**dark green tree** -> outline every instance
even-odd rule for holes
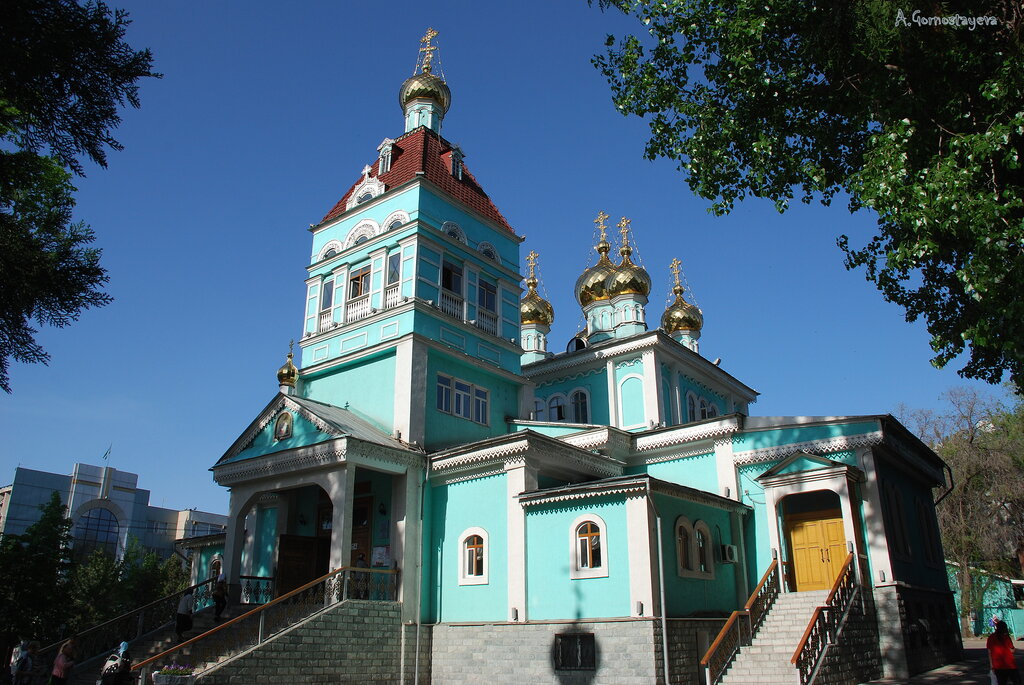
[[[65,517],[65,509],[56,491],[47,504],[41,507],[41,517],[21,535],[5,535],[0,538],[0,603],[0,630],[8,649],[18,637],[24,639],[37,639],[45,643],[57,640],[68,621],[68,573],[71,563],[69,553],[71,521]]]
[[[1024,152],[1024,62],[1021,52],[1022,7],[1014,1],[924,3],[917,12],[894,0],[852,0],[848,2],[806,2],[802,0],[596,0],[603,9],[615,9],[639,19],[643,33],[619,39],[608,35],[606,52],[593,60],[611,84],[615,104],[622,113],[645,117],[651,129],[645,156],[675,160],[693,192],[711,201],[713,212],[724,213],[749,195],[770,200],[783,212],[792,200],[829,202],[839,193],[846,193],[851,211],[867,207],[877,215],[876,234],[863,245],[840,236],[848,269],[862,268],[884,297],[904,308],[908,321],[924,319],[931,335],[934,365],[942,367],[968,348],[971,356],[959,374],[997,383],[1006,371],[1019,391],[1024,382],[1024,223],[1021,157]]]
[[[101,290],[108,277],[99,263],[100,250],[88,247],[95,237],[87,225],[71,222],[74,203],[69,171],[83,174],[82,157],[104,167],[107,149],[121,149],[111,132],[120,122],[119,107],[139,107],[137,80],[154,75],[149,50],[134,51],[123,38],[130,19],[123,10],[112,10],[102,2],[66,0],[7,0],[0,8],[0,388],[10,393],[9,362],[46,363],[49,356],[35,340],[36,329],[29,323],[62,327],[77,319],[83,310],[107,304],[111,298]]]

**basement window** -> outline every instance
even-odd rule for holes
[[[564,633],[555,635],[554,655],[555,669],[562,671],[596,671],[596,650],[595,635],[591,633]]]

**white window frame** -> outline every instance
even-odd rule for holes
[[[489,559],[490,555],[489,536],[485,529],[478,527],[470,527],[460,535],[458,545],[459,555],[459,570],[458,585],[484,585],[489,584]],[[467,570],[466,546],[468,539],[473,536],[479,536],[483,542],[483,574],[478,576],[468,575]]]
[[[715,575],[716,560],[715,555],[715,541],[710,529],[706,522],[699,520],[693,523],[693,539],[692,543],[694,567],[692,570],[694,576],[706,579],[714,579]],[[698,533],[702,533],[707,541],[707,568],[702,571],[699,566],[700,550],[697,541]]]
[[[440,230],[445,235],[463,244],[467,244],[467,239],[464,231],[455,221],[444,221]]]
[[[699,420],[700,404],[699,399],[695,393],[691,391],[686,393],[686,403],[685,410],[687,418],[685,422],[694,422]]]
[[[434,400],[437,411],[482,425],[488,426],[490,414],[490,390],[485,387],[476,385],[462,379],[443,373],[437,372],[435,386],[439,389],[443,387],[447,402],[447,410],[439,399]],[[485,422],[477,420],[477,402],[483,402]],[[442,379],[446,380],[448,384],[442,384]],[[484,397],[478,397],[478,393],[482,393]]]
[[[568,407],[570,418],[572,423],[578,423],[587,424],[591,423],[591,400],[589,390],[582,388],[574,388],[568,395]],[[586,413],[582,420],[577,420],[573,398],[578,394],[582,395],[585,403]]]
[[[609,577],[609,550],[606,524],[601,517],[593,513],[586,513],[576,518],[569,528],[569,552],[570,560],[569,567],[571,579],[583,579]],[[593,522],[597,527],[599,532],[601,548],[601,565],[596,567],[588,568],[580,566],[579,550],[577,540],[577,530],[584,522]]]
[[[556,393],[547,398],[546,403],[546,411],[549,421],[554,422],[566,422],[567,420],[566,416],[568,412],[566,410],[568,404],[566,396],[561,393]],[[556,412],[552,411],[552,405],[556,400],[560,400],[560,405],[562,408],[562,418],[558,417]]]
[[[674,528],[674,542],[676,550],[676,559],[677,575],[680,577],[693,577],[698,574],[694,574],[695,546],[696,539],[693,525],[686,516],[679,516],[676,520]],[[683,564],[679,539],[679,533],[680,529],[684,530],[687,535],[686,547],[687,565]]]

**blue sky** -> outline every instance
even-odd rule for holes
[[[781,216],[765,201],[749,200],[728,217],[713,218],[669,162],[643,160],[646,125],[614,111],[607,84],[589,62],[608,34],[636,30],[632,21],[570,0],[522,0],[512,3],[454,1],[366,3],[311,1],[288,7],[262,0],[206,2],[143,0],[119,3],[134,19],[127,36],[133,47],[151,47],[162,78],[141,84],[142,110],[128,110],[116,135],[126,150],[110,153],[108,169],[90,167],[79,185],[77,217],[95,228],[115,301],[63,330],[44,329],[38,338],[53,357],[50,365],[13,366],[13,395],[0,397],[0,482],[10,482],[16,465],[68,474],[74,461],[98,464],[111,444],[110,466],[138,473],[154,505],[227,512],[227,492],[213,483],[209,469],[277,391],[275,376],[292,338],[300,338],[310,237],[306,227],[320,219],[373,160],[380,140],[403,132],[397,90],[414,66],[420,38],[428,25],[438,29],[441,63],[454,99],[442,133],[465,150],[467,165],[525,242],[521,252],[540,252],[541,279],[556,315],[549,346],[560,351],[582,321],[571,287],[590,259],[595,214],[631,217],[639,259],[655,280],[647,317],[656,322],[669,298],[669,261],[677,256],[705,318],[700,352],[761,393],[752,415],[839,415],[895,412],[896,406],[939,407],[939,394],[955,385],[984,386],[932,368],[924,324],[907,324],[899,307],[885,303],[860,272],[846,272],[835,238],[845,232],[859,245],[871,235],[875,220],[867,212],[850,216],[841,201],[830,208],[798,206]]]

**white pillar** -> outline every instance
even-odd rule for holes
[[[351,511],[354,494],[354,473],[355,467],[351,464],[346,464],[328,475],[329,487],[325,488],[331,499],[333,508],[332,515],[332,529],[329,567],[332,571],[343,566],[349,565],[351,560]]]
[[[654,531],[655,521],[647,497],[635,496],[626,499],[627,538],[630,587],[630,616],[657,616],[661,614],[660,606],[655,603],[655,590],[658,576],[657,551],[652,552],[653,545],[659,544]],[[642,615],[638,610],[642,605]],[[606,547],[605,554],[610,555]]]
[[[523,492],[537,489],[537,476],[536,469],[527,465],[525,460],[505,464],[507,491],[506,499],[507,513],[508,598],[507,620],[525,621],[528,617],[527,598],[525,511],[516,497]]]
[[[420,605],[419,592],[419,577],[422,572],[421,559],[416,555],[420,547],[419,539],[422,534],[420,515],[423,483],[422,470],[409,468],[404,475],[393,477],[392,498],[392,517],[393,525],[391,553],[400,574],[399,599],[402,603],[402,620],[407,622],[416,620]]]
[[[663,409],[663,400],[661,391],[660,372],[655,351],[650,349],[643,352],[642,359],[644,378],[644,389],[645,421],[649,427],[652,421],[659,423],[664,420]]]

